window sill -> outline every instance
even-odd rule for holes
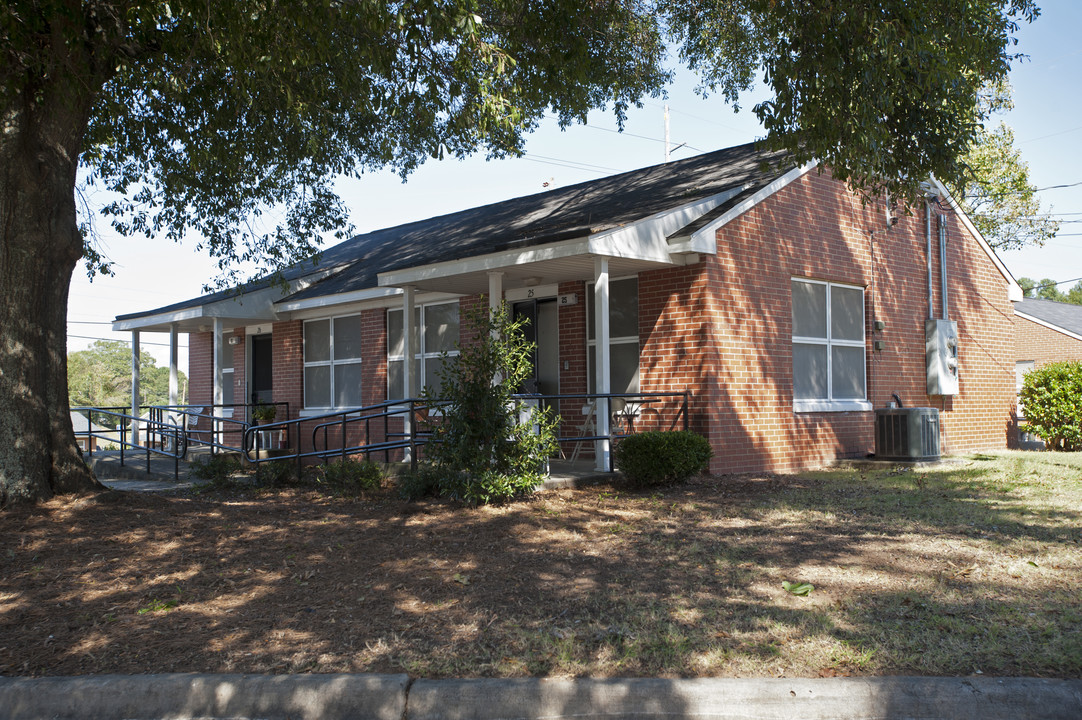
[[[869,412],[873,410],[872,403],[866,400],[793,400],[793,413],[817,413],[840,412]]]

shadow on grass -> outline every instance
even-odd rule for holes
[[[555,492],[500,508],[464,509],[440,503],[344,502],[288,493],[250,498],[165,498],[115,494],[0,513],[0,673],[30,675],[167,672],[403,672],[429,677],[528,676],[821,676],[879,674],[989,674],[1073,677],[1082,673],[1080,602],[1072,587],[1079,571],[1077,479],[1065,494],[1028,477],[1035,466],[1008,458],[985,468],[980,460],[958,471],[847,473],[761,478],[711,478],[652,492],[628,493],[617,487]],[[816,590],[801,598],[782,590],[782,580],[811,582]]]

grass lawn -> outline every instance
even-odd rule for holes
[[[636,492],[613,486],[543,492],[527,501],[473,510],[438,501],[403,503],[391,491],[361,500],[326,498],[301,489],[246,494],[150,495],[115,493],[0,511],[0,675],[178,672],[407,672],[416,676],[682,676],[989,675],[1082,677],[1082,454],[1005,453],[973,456],[937,469],[907,470],[887,467],[774,476],[706,476],[679,486]],[[807,596],[788,592],[782,582],[813,584]]]

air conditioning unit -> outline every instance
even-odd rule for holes
[[[940,459],[939,428],[939,412],[937,408],[918,407],[916,408],[885,408],[875,410],[875,455],[876,459],[907,461],[934,461]]]

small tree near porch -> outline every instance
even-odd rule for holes
[[[422,397],[438,406],[438,416],[431,419],[433,439],[426,447],[426,460],[422,472],[432,478],[439,494],[473,504],[497,502],[533,492],[543,481],[546,460],[557,448],[557,422],[551,411],[515,396],[532,373],[533,343],[526,341],[523,330],[525,319],[512,320],[504,303],[491,316],[487,309],[476,309],[466,316],[467,337],[473,335],[473,340],[459,343],[459,356],[445,362],[440,373],[440,390],[433,392],[426,388]]]

